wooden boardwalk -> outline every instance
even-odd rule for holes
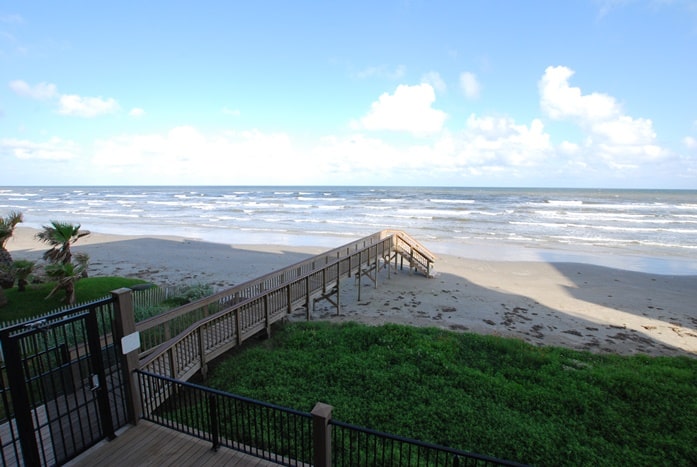
[[[217,452],[212,450],[211,443],[147,421],[141,420],[137,425],[124,428],[114,440],[101,442],[65,465],[74,467],[113,466],[154,466],[235,466],[239,467],[246,466],[266,467],[280,465],[222,447]]]

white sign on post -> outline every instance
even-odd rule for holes
[[[133,333],[123,337],[121,340],[122,352],[125,356],[126,355],[131,352],[139,349],[141,344],[140,341],[140,335],[138,331]]]

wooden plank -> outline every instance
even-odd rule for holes
[[[141,420],[137,426],[130,426],[119,432],[113,441],[103,441],[65,465],[74,467],[109,466],[220,466],[256,466],[261,467],[274,466],[278,464],[222,447],[217,452],[212,450],[210,442],[146,421]]]

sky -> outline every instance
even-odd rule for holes
[[[697,0],[509,0],[253,1],[129,1],[113,2],[0,0],[0,185],[321,185],[553,187],[697,189]]]

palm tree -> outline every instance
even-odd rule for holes
[[[79,252],[74,255],[75,261],[82,269],[82,273],[81,278],[87,278],[88,274],[87,270],[89,261],[89,255],[84,252]]]
[[[67,264],[71,263],[72,255],[70,248],[71,244],[75,243],[78,239],[84,236],[89,235],[90,231],[80,231],[81,224],[74,225],[70,223],[57,221],[51,221],[51,225],[43,226],[44,230],[36,234],[36,238],[45,243],[50,245],[51,249],[44,253],[43,258],[55,264],[58,263]]]
[[[8,216],[0,218],[0,287],[5,288],[11,288],[14,282],[14,278],[11,273],[11,268],[13,261],[12,256],[6,248],[7,241],[12,237],[15,228],[18,223],[23,222],[23,213],[12,211]],[[0,306],[2,303],[2,298],[0,298]],[[1,297],[5,298],[3,293]]]
[[[17,279],[18,289],[19,292],[24,292],[28,283],[28,279],[29,275],[33,272],[35,265],[35,261],[25,260],[15,260],[12,265],[13,275]]]
[[[55,280],[56,284],[52,290],[46,298],[50,298],[59,290],[65,290],[65,295],[64,304],[69,305],[73,305],[76,300],[75,284],[82,277],[84,266],[71,263],[54,263],[46,266],[46,272],[47,276]]]
[[[67,222],[51,221],[51,225],[43,226],[43,230],[35,235],[37,239],[50,245],[51,249],[44,253],[44,259],[52,263],[46,267],[46,272],[49,277],[56,280],[56,285],[46,298],[50,297],[59,290],[66,290],[65,303],[71,305],[75,303],[75,283],[86,274],[87,262],[87,255],[81,255],[78,259],[78,264],[72,263],[72,253],[69,247],[84,236],[89,235],[90,231],[80,231],[80,224],[75,225]]]

